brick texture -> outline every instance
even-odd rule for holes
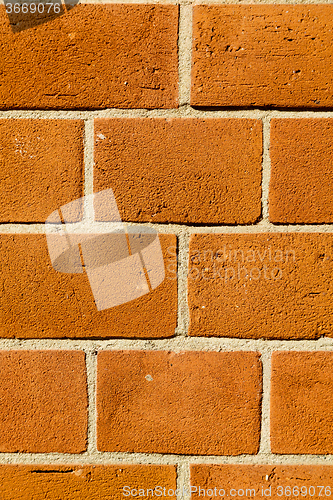
[[[240,338],[295,339],[317,339],[323,336],[332,337],[333,292],[331,278],[333,273],[332,234],[299,233],[289,234],[285,233],[271,234],[231,234],[227,235],[207,234],[192,235],[190,242],[190,268],[188,278],[188,296],[190,311],[190,336],[215,336]]]
[[[83,192],[83,122],[79,120],[46,120],[15,119],[11,120],[0,120],[0,186],[1,190],[0,205],[0,223],[27,222],[38,222],[43,223],[51,212],[60,206],[82,196]]]
[[[28,465],[5,465],[0,466],[1,493],[6,500],[46,500],[57,500],[61,499],[74,500],[111,500],[121,500],[127,497],[134,498],[135,488],[138,496],[143,497],[143,492],[147,492],[147,489],[157,486],[164,488],[166,493],[170,490],[176,491],[176,467],[168,465],[122,465],[59,465],[40,465],[36,466]],[[144,495],[145,499],[151,498],[153,494]],[[162,498],[176,498],[163,495],[162,489]],[[134,496],[127,494],[131,490]]]
[[[52,452],[69,453],[80,453],[86,450],[87,428],[87,395],[85,365],[85,356],[83,352],[73,351],[0,351],[0,425],[1,429],[0,452],[21,452],[44,453]]]
[[[114,337],[153,338],[174,336],[177,318],[177,287],[175,254],[176,250],[176,237],[172,235],[160,235],[160,240],[166,261],[170,267],[166,270],[166,277],[162,284],[151,292],[139,298],[116,307],[99,311],[97,310],[86,274],[70,274],[57,272],[53,269],[48,253],[45,235],[9,235],[1,234],[0,239],[0,280],[3,291],[0,297],[0,331],[3,338],[103,338]]]
[[[261,379],[261,367],[258,353],[246,352],[190,352],[176,353],[164,351],[105,351],[98,354],[97,399],[98,420],[97,427],[98,450],[103,451],[112,451],[212,455],[237,455],[245,453],[252,454],[258,453],[260,429]]]
[[[271,404],[271,448],[273,453],[286,454],[333,454],[333,403],[332,399],[333,383],[333,352],[275,352],[272,357]]]
[[[333,0],[321,4],[302,0],[272,0],[156,1],[75,0],[3,1],[0,11],[0,500],[121,500],[125,498],[256,500],[323,500],[333,496],[333,466],[319,466],[333,457],[333,228],[333,198]]]
[[[243,498],[256,497],[263,498],[267,497],[276,500],[287,497],[313,498],[317,500],[322,496],[330,496],[329,492],[332,485],[333,475],[333,466],[307,465],[223,465],[196,465],[191,465],[191,477],[192,493],[191,500],[196,500],[203,497],[203,490],[206,498],[210,499],[228,497]],[[209,490],[213,490],[213,495],[209,494]],[[222,495],[224,490],[226,494]],[[217,495],[215,495],[215,487]]]
[[[332,195],[333,173],[333,119],[272,119],[271,124],[271,144],[270,148],[271,164],[271,173],[269,203],[269,219],[275,223],[308,223],[312,224],[319,223],[333,223],[333,206]]]
[[[177,57],[178,5],[84,5],[80,4],[66,14],[38,26],[13,34],[4,7],[0,8],[0,65],[1,109],[98,109],[114,107],[125,108],[168,108],[177,106],[178,78]]]
[[[233,119],[98,119],[95,125],[95,150],[96,164],[94,185],[96,191],[111,187],[114,191],[122,218],[127,221],[179,223],[243,224],[256,222],[261,213],[261,182],[262,126],[258,120]]]
[[[331,29],[333,21],[333,5],[264,5],[242,5],[194,6],[192,87],[191,102],[193,106],[251,107],[318,108],[333,107],[332,67],[333,63],[333,33]]]

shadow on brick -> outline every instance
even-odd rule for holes
[[[31,0],[25,1],[9,0],[5,0],[5,5],[10,24],[13,33],[17,33],[29,29],[33,28],[61,16],[66,13],[78,4],[80,0],[72,0],[68,3],[62,3],[61,0],[53,0],[35,1]]]

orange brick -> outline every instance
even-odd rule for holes
[[[60,206],[82,196],[83,186],[83,122],[79,120],[46,120],[14,119],[12,120],[0,120],[0,184],[1,188],[0,209],[0,222],[4,223],[23,222],[37,222],[44,223],[51,212]]]
[[[18,452],[47,453],[51,452],[68,453],[80,453],[86,450],[87,428],[87,398],[85,356],[83,352],[73,351],[23,351],[0,351],[0,425],[1,429],[0,444],[0,452]]]
[[[271,448],[273,453],[286,454],[333,454],[333,404],[332,400],[333,382],[333,352],[274,352],[272,358],[271,397]]]
[[[94,183],[96,191],[111,187],[115,194],[122,219],[128,221],[145,221],[169,223],[214,223],[239,224],[254,223],[261,215],[261,182],[262,126],[260,120],[240,119],[159,119],[96,119],[95,146],[96,156],[95,179]]]
[[[333,210],[332,191],[331,187],[333,183],[333,119],[272,119],[271,124],[271,173],[269,203],[269,217],[272,222],[279,223],[333,223]]]
[[[202,5],[194,7],[192,87],[191,103],[193,106],[254,107],[266,106],[292,108],[319,108],[332,107],[333,103],[332,67],[333,55],[333,33],[331,29],[333,22],[333,5],[263,5]]]
[[[212,500],[216,498],[234,497],[238,499],[251,497],[268,498],[275,500],[281,498],[312,498],[316,500],[320,497],[330,496],[333,477],[333,466],[306,465],[236,465],[232,464],[222,465],[196,465],[191,465],[191,477],[192,493],[191,500],[196,500],[203,497],[205,491],[205,498]],[[213,494],[209,494],[211,489]]]
[[[176,467],[169,465],[126,465],[122,464],[116,465],[60,465],[0,465],[1,492],[6,500],[46,500],[57,500],[61,499],[72,500],[111,500],[121,500],[127,497],[134,498],[136,488],[138,497],[141,489],[140,498],[150,489],[160,486],[165,489],[166,494],[161,497],[175,500],[175,496],[168,496],[167,491],[176,490]],[[144,496],[145,499],[152,498],[152,492]]]
[[[178,353],[163,351],[105,351],[98,353],[97,400],[98,424],[97,422],[98,446],[99,451],[109,451],[209,455],[239,455],[244,453],[253,454],[258,453],[260,431],[261,385],[261,365],[258,352],[186,352]]]
[[[263,233],[259,234],[197,234],[192,236],[190,242],[190,266],[188,278],[188,296],[190,311],[190,336],[210,336],[244,338],[291,339],[317,339],[323,336],[333,337],[333,290],[331,278],[333,274],[333,235],[313,233]]]
[[[178,103],[178,64],[177,49],[178,27],[178,5],[97,5],[79,4],[66,14],[15,34],[12,32],[4,6],[0,10],[0,63],[1,109],[99,109],[115,107],[122,108],[167,108],[176,107]]]
[[[177,318],[176,246],[176,237],[172,235],[159,235],[167,265],[165,281],[151,292],[130,302],[111,308],[100,311],[97,310],[86,274],[70,274],[57,272],[53,269],[48,253],[45,235],[9,235],[1,234],[0,239],[0,287],[3,291],[0,297],[0,337],[14,338],[105,338],[116,337],[149,338],[170,337],[174,335]]]

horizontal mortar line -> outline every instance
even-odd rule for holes
[[[151,228],[161,233],[168,233],[180,235],[187,231],[187,225],[169,223],[133,222],[125,222],[121,221],[117,222],[97,222],[91,219],[87,218],[78,223],[66,223],[66,232],[69,234],[91,234],[102,234],[119,230],[119,225],[121,225],[125,228],[142,227]],[[0,223],[0,234],[18,234],[22,233],[27,234],[56,234],[58,231],[63,230],[64,226],[60,224],[26,223]]]
[[[261,110],[248,110],[216,111],[202,111],[193,109],[186,105],[177,109],[163,110],[164,109],[148,110],[143,109],[139,110],[132,109],[128,110],[123,109],[121,110],[116,108],[112,109],[93,111],[18,111],[14,110],[9,112],[0,112],[0,119],[72,119],[81,120],[103,118],[250,118],[261,119],[266,113]]]
[[[220,337],[184,337],[176,336],[169,339],[152,339],[154,340],[128,338],[124,339],[105,339],[101,340],[87,339],[0,339],[0,350],[82,350],[87,353],[97,352],[105,350],[115,351],[120,350],[174,351],[179,352],[190,351],[217,352],[256,351],[260,353],[271,353],[276,350],[299,351],[333,351],[333,338],[326,337],[322,337],[316,340],[298,339],[285,340],[251,339],[240,339]]]
[[[85,0],[79,2],[75,5],[82,4],[95,4],[99,5],[118,4],[163,4],[170,5],[179,4],[185,2],[191,2],[191,0],[120,0],[122,1],[116,0]],[[0,0],[0,5],[4,5],[4,1]],[[61,3],[61,0],[59,0],[59,3]],[[71,4],[70,0],[68,3]]]
[[[122,0],[120,3],[119,0],[85,0],[80,2],[82,4],[115,4],[142,3],[171,4],[190,5],[194,5],[198,4],[200,5],[217,3],[220,4],[254,4],[265,3],[267,4],[276,2],[276,0],[250,0],[252,1],[244,0],[209,0],[202,2],[199,0],[190,1],[192,0],[181,0],[177,1],[173,0],[148,0],[147,2],[144,0]],[[304,3],[304,0],[283,0],[278,3],[285,4],[295,4]],[[318,0],[310,0],[306,3],[318,3]],[[331,0],[324,0],[319,3],[330,3]]]
[[[79,455],[54,453],[0,453],[0,465],[48,465],[52,464],[63,465],[114,465],[123,464],[129,465],[133,464],[152,465],[202,464],[221,465],[227,464],[250,465],[308,465],[329,465],[333,464],[333,455],[276,455],[268,453],[264,454],[250,455],[245,454],[236,456],[224,455],[219,456],[209,455],[183,455],[148,453],[97,452],[93,454],[84,453]]]
[[[313,233],[322,232],[333,233],[333,224],[318,224],[284,225],[276,225],[271,223],[266,220],[263,220],[258,223],[251,225],[235,225],[197,226],[190,225],[186,226],[189,233],[192,234],[200,233],[215,234],[224,234],[251,233],[255,234],[268,232],[273,233],[297,233],[304,232]],[[154,224],[154,228],[158,229],[158,224]],[[183,226],[179,225],[176,225],[177,228]]]
[[[193,109],[188,103],[177,108],[171,109],[128,109],[112,108],[100,110],[81,111],[79,110],[16,110],[0,111],[0,119],[76,119],[84,120],[98,118],[181,118],[242,118],[263,119],[264,117],[279,118],[333,118],[333,111],[313,110],[305,110],[301,108],[298,110],[289,110],[262,109],[254,108],[252,109],[208,110]]]
[[[190,234],[202,233],[209,234],[224,234],[263,233],[267,232],[274,233],[319,233],[323,232],[328,233],[333,233],[333,224],[301,224],[279,225],[271,223],[266,220],[263,220],[258,223],[251,225],[192,225],[173,223],[132,222],[121,222],[124,227],[147,227],[155,229],[159,233],[180,235],[186,231]],[[47,234],[46,225],[41,223],[0,223],[0,234]],[[101,234],[114,230],[114,223],[101,222],[99,223],[93,223],[86,221],[80,224],[66,224],[66,231],[69,233],[92,233]],[[61,229],[60,224],[57,228]]]
[[[123,1],[115,0],[85,0],[78,3],[83,4],[97,4],[99,5],[110,4],[161,4],[172,5],[185,3],[185,1],[191,1],[189,0],[147,0],[149,1],[143,0],[121,0]]]
[[[172,4],[189,5],[222,4],[220,5],[229,4],[272,4],[276,4],[276,0],[250,0],[252,1],[244,0],[205,0],[203,3],[199,0],[190,1],[192,0],[121,0],[123,1],[115,0],[87,0],[79,2],[81,4],[99,4],[97,5],[117,4],[167,4],[165,5]],[[300,4],[304,4],[304,0],[279,0],[278,4],[295,5]],[[318,4],[318,0],[307,0],[306,3],[309,4]],[[331,3],[331,0],[321,0],[320,3],[323,4],[327,4]],[[1,0],[0,5],[4,5],[3,0]]]
[[[306,3],[302,0],[249,0],[251,1],[245,0],[206,0],[202,1],[198,0],[194,0],[191,5],[219,4],[223,5],[224,4],[235,4],[239,5],[246,4],[246,5],[253,4],[273,4],[277,5],[282,4],[288,5],[307,4],[330,4],[332,0],[306,0]]]

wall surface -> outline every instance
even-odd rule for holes
[[[138,1],[82,4],[50,7],[51,15],[23,11],[23,5],[0,6],[0,499],[101,500],[133,498],[215,499],[325,497],[333,496],[333,120],[333,5],[329,2],[242,2]],[[129,232],[134,225],[158,231],[165,269],[164,281],[141,297],[98,311],[86,274],[56,271],[48,251],[46,219],[55,211],[74,200],[85,197],[79,232],[90,235],[112,233],[112,223],[94,214],[93,194],[109,188],[113,191],[121,219]]]

